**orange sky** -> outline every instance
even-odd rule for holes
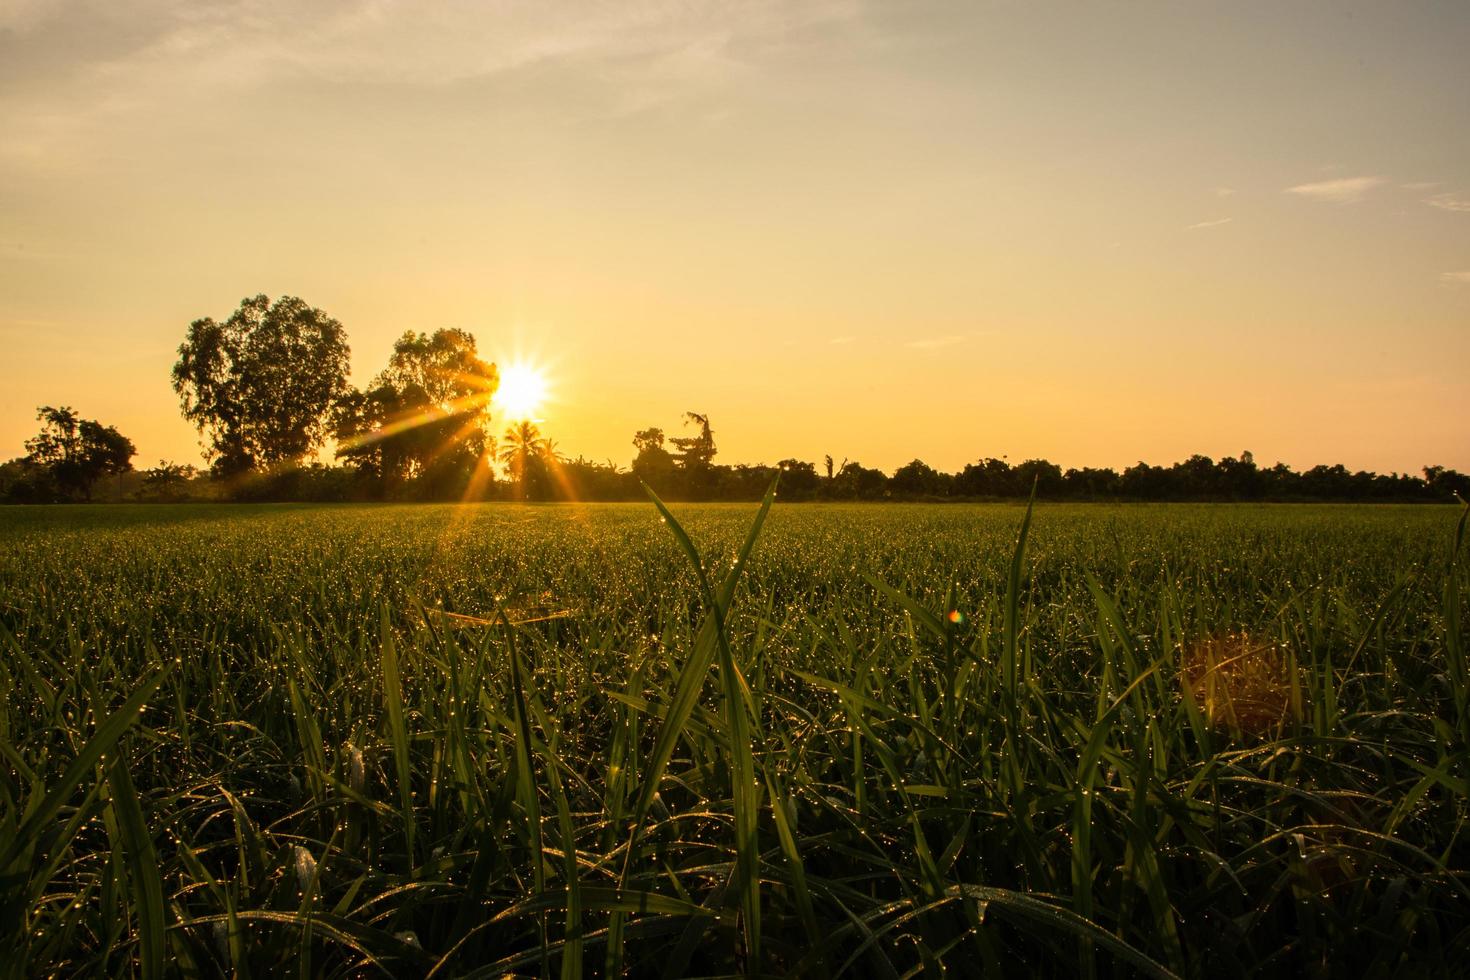
[[[1434,462],[1470,471],[1470,4],[1459,2],[1020,3],[782,3],[456,4],[0,0],[0,459],[21,453],[38,404],[64,404],[118,427],[139,445],[138,466],[199,457],[167,376],[190,319],[227,316],[246,294],[297,294],[347,325],[359,384],[378,372],[401,331],[465,327],[492,358],[543,361],[556,387],[544,426],[566,453],[628,463],[637,428],[676,429],[685,409],[711,415],[722,463],[836,456],[890,469],[916,456],[950,471],[980,456],[1047,457],[1065,466],[1167,463],[1194,452],[1406,472]]]

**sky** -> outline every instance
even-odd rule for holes
[[[635,430],[657,425],[676,435],[686,410],[709,414],[723,463],[844,457],[889,470],[916,457],[947,471],[982,457],[1047,458],[1066,467],[1168,463],[1195,453],[1410,473],[1429,463],[1470,471],[1470,4],[1445,2],[1047,0],[573,3],[226,0],[0,0],[0,459],[21,454],[39,404],[65,404],[132,437],[140,466],[199,460],[198,435],[181,417],[168,374],[190,320],[227,317],[245,296],[295,294],[346,325],[356,384],[371,380],[404,330],[469,329],[491,360],[540,364],[554,388],[542,425],[565,453],[628,464]]]

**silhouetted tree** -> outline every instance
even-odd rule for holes
[[[1120,485],[1120,478],[1116,471],[1109,468],[1096,468],[1087,467],[1068,469],[1063,476],[1065,495],[1072,498],[1094,500],[1118,496]]]
[[[888,488],[888,477],[880,470],[867,468],[856,462],[847,462],[836,475],[834,491],[837,496],[849,499],[878,499],[886,496]]]
[[[716,453],[716,449],[709,421],[708,416],[693,412],[686,412],[686,424],[698,425],[699,431],[697,435],[690,437],[675,437],[670,440],[678,451],[677,458],[683,468],[689,471],[697,471],[709,467]]]
[[[482,465],[489,451],[488,417],[485,411],[498,386],[497,366],[479,359],[475,337],[463,330],[445,329],[429,335],[408,331],[396,341],[388,364],[365,393],[353,392],[339,402],[337,417],[338,457],[352,460],[360,470],[381,477],[389,487],[417,480],[433,495],[463,487],[477,466]]]
[[[1217,465],[1219,471],[1217,487],[1221,493],[1234,500],[1251,500],[1258,499],[1263,489],[1260,472],[1250,451],[1243,451],[1238,459],[1229,457],[1222,458]]]
[[[206,451],[216,473],[228,474],[298,462],[321,445],[329,430],[329,412],[348,391],[347,375],[349,352],[342,324],[295,297],[283,296],[273,304],[266,295],[245,299],[224,324],[207,317],[191,323],[172,373],[173,385],[181,400],[183,413],[208,439]]]
[[[777,468],[781,473],[780,493],[782,498],[790,500],[808,500],[815,496],[819,485],[819,479],[814,464],[792,458],[777,462]]]
[[[196,478],[197,472],[194,466],[187,464],[175,464],[161,459],[157,467],[143,471],[141,485],[137,494],[140,500],[155,502],[177,502],[187,498],[190,482]]]
[[[955,478],[955,489],[958,494],[971,497],[1004,496],[1014,495],[1017,491],[1013,472],[1008,463],[1002,459],[986,458],[971,464],[967,464]]]
[[[1022,462],[1013,468],[1012,473],[1018,496],[1030,495],[1034,486],[1037,497],[1052,498],[1059,496],[1063,488],[1063,475],[1059,466],[1044,459],[1031,459]]]
[[[1126,468],[1120,477],[1120,490],[1125,497],[1142,500],[1160,500],[1167,499],[1170,485],[1168,472],[1161,467],[1156,467],[1141,461],[1134,466]]]
[[[37,419],[43,424],[37,435],[26,442],[27,462],[44,473],[54,487],[56,499],[91,499],[94,486],[102,477],[119,474],[132,469],[131,458],[137,454],[132,442],[114,428],[92,420],[80,419],[70,407],[43,406],[38,410]]]
[[[1470,476],[1442,466],[1435,465],[1423,467],[1424,480],[1431,492],[1437,496],[1448,498],[1456,496],[1465,500],[1470,500]]]
[[[523,420],[507,429],[502,437],[499,453],[500,461],[507,466],[519,497],[525,500],[529,490],[540,490],[544,487],[536,486],[538,478],[544,476],[547,457],[551,450],[551,446],[534,423],[528,420]],[[538,497],[543,494],[533,493]]]
[[[948,478],[920,460],[916,459],[895,471],[889,482],[889,487],[894,493],[909,496],[939,496],[944,494],[947,489]]]

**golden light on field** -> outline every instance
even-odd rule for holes
[[[1209,726],[1254,736],[1277,733],[1302,715],[1302,691],[1294,667],[1278,644],[1257,640],[1240,632],[1205,638],[1193,646],[1182,659],[1182,679],[1187,690]]]
[[[499,386],[491,403],[507,421],[534,419],[547,399],[549,387],[544,371],[523,361],[505,366],[500,372]]]

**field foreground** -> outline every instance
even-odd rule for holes
[[[739,564],[759,509],[741,505],[677,505],[669,522],[652,506],[89,507],[0,509],[0,771],[0,942],[8,975],[605,975],[1318,976],[1457,975],[1470,953],[1470,776],[1465,634],[1468,559],[1455,556],[1460,510],[1440,507],[1038,505],[1023,535],[1024,506],[777,505]]]

